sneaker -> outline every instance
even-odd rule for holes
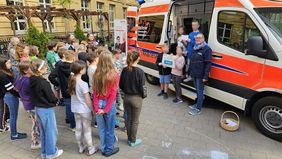
[[[189,113],[189,114],[193,116],[201,114],[201,110],[200,110],[196,108],[196,109],[191,110]]]
[[[134,147],[141,144],[142,142],[142,140],[140,139],[136,139],[135,143],[130,142],[132,143],[130,143],[130,147]]]
[[[156,96],[163,96],[164,94],[164,92],[162,91]]]
[[[75,133],[76,132],[76,128],[69,128],[69,130]]]
[[[175,104],[179,104],[183,102],[183,100],[181,99],[177,99],[173,101]]]
[[[5,126],[7,127],[5,127],[2,129],[0,129],[0,134],[3,133],[9,132],[10,128],[9,130],[9,127]]]
[[[189,107],[191,110],[196,109],[196,104],[192,105],[189,106]]]
[[[41,144],[31,144],[31,150],[36,150],[41,149]]]
[[[173,98],[173,103],[175,103],[179,100],[176,98],[174,100]]]
[[[168,99],[168,94],[166,93],[163,94],[163,99],[166,99],[164,100]]]
[[[115,135],[115,140],[117,144],[119,140],[117,136],[117,135]]]
[[[98,153],[98,149],[94,146],[93,147],[89,149],[87,155],[90,156],[96,153],[97,151]]]
[[[94,125],[95,128],[98,128],[97,122],[95,122]]]
[[[123,104],[119,104],[118,106],[118,110],[123,111],[124,111],[124,107]]]
[[[111,153],[105,154],[104,153],[102,154],[106,157],[109,157],[119,152],[119,148],[117,147],[115,147]]]
[[[60,151],[59,149],[56,155],[56,156],[53,157],[53,159],[60,157],[63,153],[63,150],[60,149]]]
[[[128,147],[129,146],[131,146],[131,141],[127,140]]]
[[[81,154],[85,152],[86,147],[84,146],[79,146],[79,153]]]
[[[19,133],[15,136],[11,136],[11,140],[16,140],[23,139],[27,138],[27,134],[23,133]]]

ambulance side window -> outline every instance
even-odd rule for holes
[[[164,15],[158,15],[154,16],[150,16],[142,17],[139,18],[138,31],[138,41],[141,41],[153,43],[159,43],[161,39],[161,36],[163,27],[164,19]]]
[[[260,32],[248,15],[242,12],[234,11],[221,11],[219,14],[217,30],[217,38],[220,43],[224,45],[239,51],[243,53],[246,48],[247,41],[250,37],[260,35]]]

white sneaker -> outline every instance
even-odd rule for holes
[[[85,146],[79,146],[79,153],[84,153],[84,152],[86,148]]]
[[[123,111],[124,111],[124,107],[123,104],[119,104],[121,105],[118,105],[118,110]]]
[[[41,149],[41,144],[35,145],[36,144],[31,144],[31,150],[36,150]]]
[[[63,150],[61,148],[59,151],[58,149],[57,155],[52,158],[54,159],[59,157],[63,154]]]
[[[94,154],[98,151],[98,147],[97,149],[94,145],[93,147],[89,149],[87,155],[90,156]]]

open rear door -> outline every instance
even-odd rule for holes
[[[137,23],[138,25],[137,16],[137,9],[138,11],[137,7],[133,6],[129,6],[127,9],[127,16],[128,32],[128,50],[131,50],[136,48],[137,32],[138,27]]]
[[[171,0],[153,0],[155,1],[145,3],[140,7],[138,15],[138,25],[137,42],[136,46],[141,55],[140,65],[143,66],[144,71],[148,74],[152,75],[156,77],[158,76],[157,69],[155,62],[158,54],[162,52],[162,46],[166,40],[166,34],[168,23],[168,13],[170,10],[171,4]]]

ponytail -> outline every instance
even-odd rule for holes
[[[133,64],[137,61],[140,56],[139,52],[135,50],[133,51],[129,51],[127,57],[127,69],[130,71],[132,71],[133,67]]]
[[[80,74],[81,70],[84,70],[82,69],[86,68],[86,63],[84,61],[78,60],[80,61],[75,61],[75,62],[71,64],[71,72],[68,83],[68,93],[71,95],[76,95],[76,75]]]

